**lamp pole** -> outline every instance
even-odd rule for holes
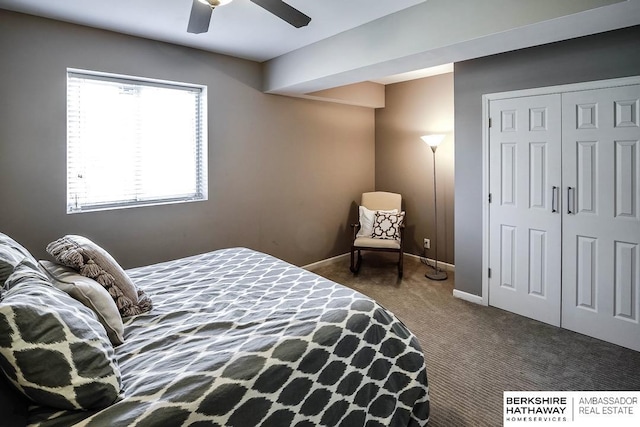
[[[438,146],[442,141],[446,135],[426,135],[421,138],[431,147],[433,154],[433,173],[434,215],[435,235],[434,233],[435,251],[435,261],[433,269],[433,272],[428,271],[424,276],[432,280],[444,280],[448,277],[446,272],[438,268],[438,247],[437,236],[438,232],[437,221],[437,216],[436,169],[436,162],[435,158],[436,154],[436,150]]]

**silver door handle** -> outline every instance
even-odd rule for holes
[[[575,212],[575,188],[573,187],[567,187],[567,213],[570,214],[574,214]]]
[[[559,210],[557,205],[558,201],[558,193],[559,187],[553,185],[552,190],[552,201],[551,205],[552,209],[552,213],[556,213]]]

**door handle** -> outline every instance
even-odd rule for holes
[[[575,214],[575,188],[571,186],[567,187],[567,213],[570,214]]]
[[[552,200],[551,205],[552,209],[552,213],[554,213],[558,212],[558,205],[557,207],[558,199],[558,193],[559,187],[553,185],[552,190]]]

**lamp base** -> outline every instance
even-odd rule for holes
[[[445,280],[449,277],[445,271],[439,269],[437,270],[433,269],[433,271],[428,271],[425,275],[425,277],[430,279],[433,280],[442,281],[440,280]]]

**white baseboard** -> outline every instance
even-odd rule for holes
[[[302,266],[301,268],[309,270],[310,269],[324,266],[328,265],[333,264],[340,261],[344,258],[350,257],[350,253],[343,254],[326,259]],[[455,271],[455,265],[451,264],[440,261],[438,261],[438,266],[444,270],[451,271]],[[425,258],[414,254],[404,253],[405,256],[411,257],[421,260],[419,259]],[[432,264],[436,261],[427,257],[427,261]]]
[[[322,260],[302,266],[301,268],[308,270],[337,263],[350,256],[350,253],[347,253],[339,255],[326,259]],[[453,296],[460,299],[473,303],[481,305],[485,305],[482,297],[455,289],[453,291]],[[455,265],[450,264],[438,261],[438,265],[443,269],[449,271],[455,271]],[[405,256],[412,257],[418,259],[422,259],[422,257],[412,254],[405,253]],[[431,264],[435,260],[427,258],[427,259]]]
[[[343,254],[326,259],[302,266],[301,268],[308,270],[314,268],[316,268],[336,263],[342,260],[342,258],[350,257],[350,253],[346,253],[344,254]]]
[[[453,296],[460,299],[473,303],[481,305],[485,305],[482,297],[455,289],[453,291]]]
[[[451,271],[455,271],[455,265],[447,263],[440,261],[438,261],[438,267],[442,268],[444,270]],[[405,257],[406,256],[412,257],[418,259],[423,259],[424,257],[412,254],[405,253]],[[436,261],[434,259],[426,258],[426,259],[429,263],[433,265]]]

